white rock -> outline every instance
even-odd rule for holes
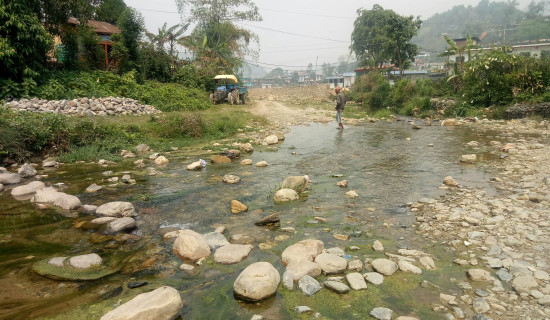
[[[0,184],[7,185],[11,184],[15,184],[20,183],[21,179],[21,178],[18,174],[14,173],[6,172],[2,172],[4,173],[0,173]]]
[[[388,259],[376,259],[371,262],[371,264],[374,270],[381,274],[386,276],[390,276],[394,274],[398,269],[398,265],[394,262]]]
[[[107,232],[108,233],[112,234],[117,233],[124,230],[132,229],[136,228],[136,222],[133,218],[129,217],[123,217],[110,222],[109,221]]]
[[[183,306],[183,302],[177,289],[165,286],[149,292],[141,294],[104,315],[100,320],[172,320],[177,318]]]
[[[100,217],[102,218],[97,218],[90,221],[91,223],[96,224],[106,224],[116,220],[118,219],[115,217]]]
[[[154,161],[155,164],[160,165],[166,164],[170,162],[169,161],[166,157],[162,156],[158,156],[160,157],[157,157]]]
[[[376,252],[382,252],[384,251],[384,247],[382,243],[378,240],[375,240],[372,247]]]
[[[203,237],[207,243],[211,250],[215,250],[228,244],[229,244],[229,242],[223,234],[216,232],[209,232],[211,233],[202,234]]]
[[[318,240],[309,239],[300,241],[286,248],[282,253],[282,261],[284,265],[288,265],[290,263],[294,261],[307,260],[312,261],[324,250],[324,245],[322,241]]]
[[[223,264],[233,264],[239,262],[248,256],[250,252],[253,248],[253,246],[248,244],[247,245],[235,244],[228,244],[221,247],[216,250],[213,257],[215,262]]]
[[[236,296],[242,299],[252,301],[258,301],[271,296],[276,293],[280,280],[280,276],[277,270],[268,262],[258,262],[250,265],[242,271],[234,282],[233,289]]]
[[[103,189],[105,187],[101,186],[100,186],[94,183],[94,184],[91,185],[87,187],[85,191],[91,193],[93,193]]]
[[[100,216],[121,217],[131,217],[136,215],[136,213],[133,204],[129,202],[117,201],[109,202],[102,205],[98,207],[96,211],[96,215]]]
[[[475,163],[477,160],[477,156],[474,154],[465,154],[467,155],[462,155],[460,159],[460,162],[467,163]]]
[[[50,259],[48,262],[48,264],[58,267],[64,267],[64,261],[68,258],[66,257],[57,257]]]
[[[35,176],[37,173],[36,169],[31,165],[27,163],[26,163],[21,167],[19,168],[18,173],[22,178],[25,178]]]
[[[14,187],[11,191],[11,195],[15,197],[29,195],[36,193],[39,190],[45,187],[44,183],[40,181],[33,181],[26,185]]]
[[[253,161],[250,159],[244,159],[239,163],[242,165],[252,165]]]
[[[271,135],[267,137],[263,140],[269,145],[276,144],[278,143],[278,139],[276,135]]]
[[[258,167],[266,167],[270,165],[265,161],[260,161],[256,163],[255,166]]]
[[[274,198],[273,197],[274,202],[288,202],[298,200],[299,198],[298,194],[295,190],[291,189],[280,189],[275,193]]]
[[[345,194],[347,198],[358,198],[359,196],[357,192],[353,190],[349,190],[351,191],[346,192],[346,194]]]
[[[350,273],[346,275],[346,279],[348,282],[351,288],[355,290],[362,290],[367,289],[367,285],[364,278],[360,273],[354,272],[355,273]]]
[[[343,258],[336,255],[325,253],[320,253],[315,259],[315,263],[319,265],[323,273],[327,274],[340,273],[346,270],[347,266],[347,259]]]
[[[416,274],[421,274],[422,272],[422,270],[411,263],[404,260],[399,260],[398,265],[399,269],[404,272]]]
[[[85,269],[95,266],[101,265],[102,264],[102,260],[100,256],[94,253],[91,254],[90,254],[75,256],[69,258],[69,263],[72,267],[76,268]]]
[[[306,275],[308,275],[315,278],[321,274],[321,269],[319,265],[309,260],[305,260],[293,261],[287,265],[286,270],[293,275],[293,281],[297,281]]]
[[[371,283],[375,285],[379,285],[383,283],[384,279],[384,277],[382,274],[375,272],[368,272],[363,275],[366,280]]]
[[[45,203],[55,205],[67,210],[71,210],[79,208],[81,204],[80,200],[75,196],[56,191],[53,187],[49,187],[47,188],[43,188],[37,191],[31,200],[31,202],[40,203]]]
[[[188,170],[196,170],[201,169],[202,166],[201,165],[200,161],[195,161],[197,162],[194,162],[190,164],[185,168]]]
[[[194,261],[196,261],[202,258],[210,256],[210,248],[207,243],[205,239],[199,234],[191,230],[183,230],[178,233],[178,236],[175,241],[173,245],[173,251],[181,260],[188,259]]]

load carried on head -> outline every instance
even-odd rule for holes
[[[217,104],[226,101],[233,105],[234,104],[245,104],[247,93],[247,88],[244,86],[239,86],[237,78],[233,75],[218,75],[214,77],[215,87],[215,91],[210,94],[210,99],[213,104]]]

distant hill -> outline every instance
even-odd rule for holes
[[[447,35],[453,39],[466,37],[468,33],[473,37],[477,37],[481,39],[483,43],[492,43],[506,41],[511,41],[530,40],[528,39],[518,39],[518,36],[524,37],[539,37],[534,35],[530,36],[517,31],[526,19],[541,20],[544,13],[544,6],[540,3],[537,4],[533,3],[529,8],[530,12],[525,12],[517,8],[517,4],[511,2],[491,2],[488,0],[481,0],[477,6],[456,6],[445,12],[437,14],[424,21],[419,31],[417,36],[413,38],[413,42],[417,44],[420,52],[431,52],[444,50],[447,45],[442,35]]]

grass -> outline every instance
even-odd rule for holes
[[[375,113],[371,116],[374,118],[387,118],[393,115],[393,114],[390,110],[386,109],[381,109],[374,112]]]
[[[93,161],[100,159],[120,160],[120,152],[124,149],[133,151],[136,145],[144,143],[158,151],[169,151],[173,147],[185,147],[209,142],[213,140],[231,137],[247,125],[268,123],[265,118],[254,116],[248,112],[226,109],[215,105],[212,109],[197,111],[176,111],[153,115],[101,117],[71,117],[60,115],[20,112],[0,108],[0,160],[6,158],[12,162],[23,161],[35,156],[59,155],[62,162]]]

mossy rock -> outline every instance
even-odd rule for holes
[[[117,272],[122,268],[119,266],[98,266],[85,269],[80,269],[72,267],[68,264],[68,259],[65,260],[63,267],[56,266],[49,264],[50,258],[44,259],[37,262],[32,266],[32,270],[38,274],[47,278],[55,280],[84,281],[96,280]]]

